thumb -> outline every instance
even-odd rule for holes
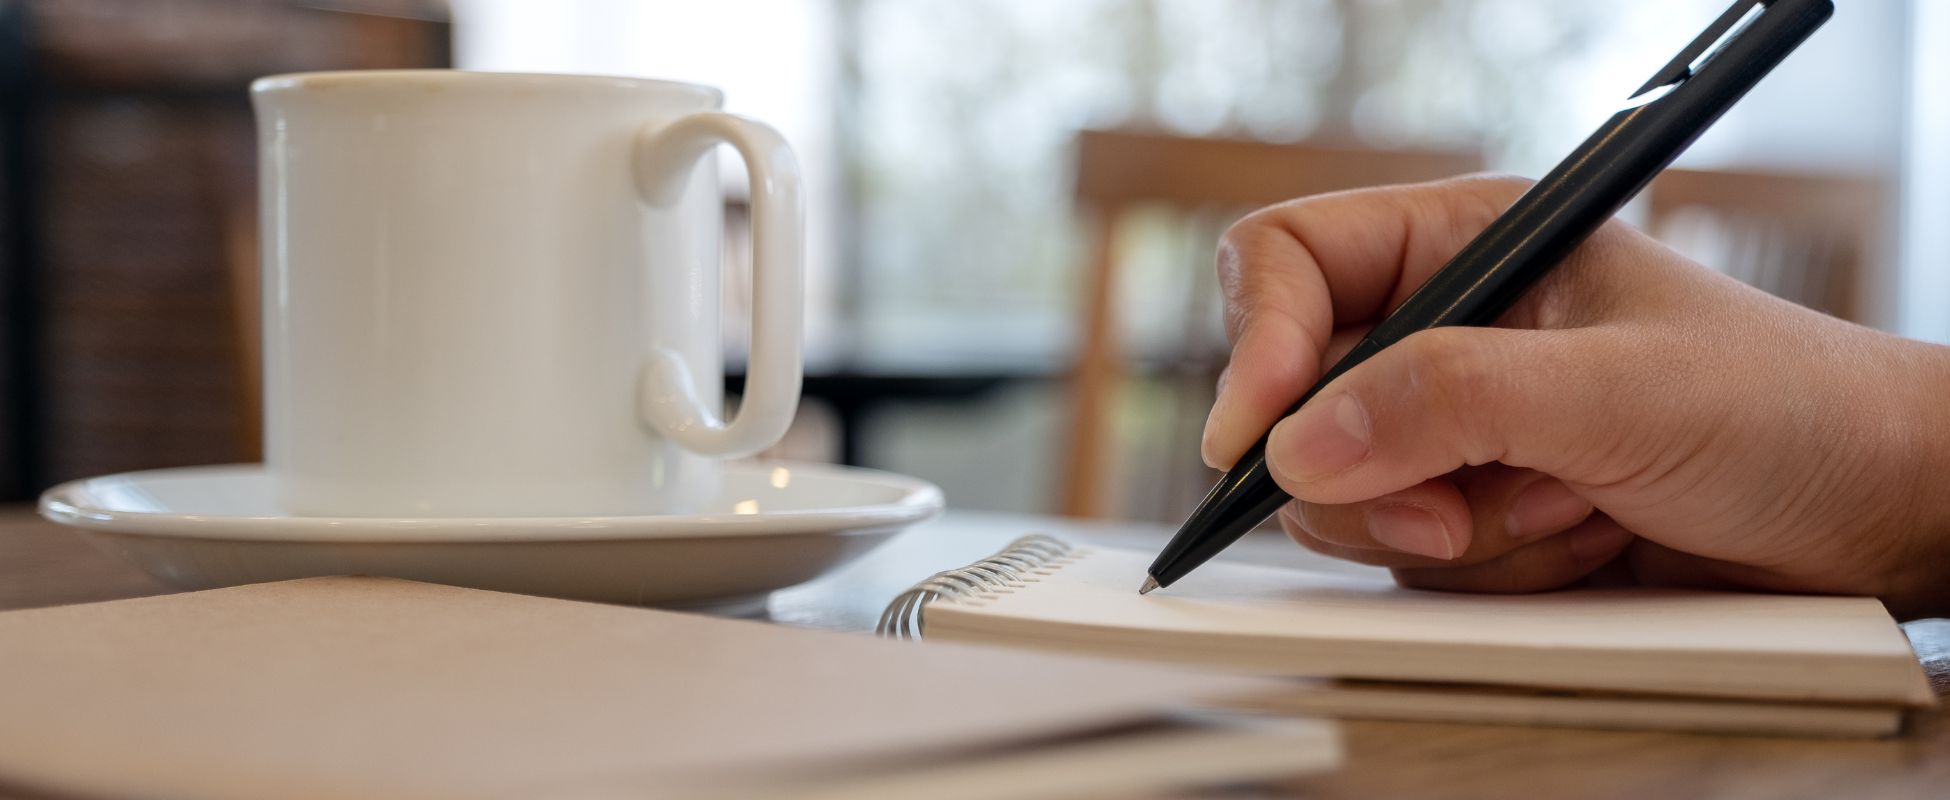
[[[1652,450],[1638,445],[1662,410],[1630,407],[1656,393],[1628,391],[1619,376],[1633,372],[1619,364],[1631,351],[1597,328],[1541,331],[1487,328],[1441,328],[1417,333],[1378,353],[1332,382],[1297,412],[1273,427],[1266,451],[1271,474],[1291,495],[1313,503],[1338,504],[1362,501],[1399,491],[1463,467],[1494,462],[1541,471],[1575,484],[1605,484],[1641,470],[1637,454]]]

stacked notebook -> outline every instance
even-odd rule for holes
[[[1935,705],[1933,691],[1900,628],[1876,599],[1643,589],[1597,589],[1514,596],[1460,595],[1404,590],[1376,580],[1226,562],[1210,563],[1164,592],[1136,594],[1151,554],[1027,537],[988,560],[932,577],[895,600],[881,620],[883,634],[940,641],[992,644],[1185,664],[1291,679],[1284,690],[1252,698],[1248,707],[1353,717],[1875,737],[1899,731],[1906,709]]]
[[[1179,713],[1188,706],[1265,691],[1264,681],[1126,663],[963,648],[917,648],[862,636],[373,578],[319,578],[124,601],[0,613],[0,791],[75,797],[316,798],[972,798],[1119,796],[1307,773],[1335,764],[1338,743],[1329,723],[1255,724]]]

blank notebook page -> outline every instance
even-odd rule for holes
[[[932,605],[924,612],[928,638],[1041,644],[1062,649],[1217,665],[1268,674],[1517,685],[1555,688],[1922,705],[1935,702],[1906,638],[1877,599],[1624,588],[1497,596],[1410,591],[1369,579],[1223,562],[1211,563],[1171,587],[1142,597],[1135,592],[1152,558],[1146,553],[1082,546],[1047,574],[1010,591]]]

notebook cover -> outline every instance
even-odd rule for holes
[[[547,796],[568,785],[583,793],[613,775],[622,794],[653,797],[662,777],[741,773],[788,765],[876,762],[1132,721],[1193,700],[1263,690],[1263,682],[1133,665],[972,648],[926,647],[773,625],[370,578],[318,578],[123,601],[0,613],[0,784],[72,795],[234,798]]]

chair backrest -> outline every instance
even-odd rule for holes
[[[1383,184],[1421,181],[1480,170],[1482,162],[1477,154],[1426,150],[1381,150],[1301,144],[1285,144],[1236,139],[1198,138],[1119,130],[1084,130],[1078,136],[1075,200],[1082,209],[1119,209],[1141,204],[1159,204],[1181,209],[1251,209],[1303,196]]]
[[[1069,383],[1070,406],[1068,438],[1061,456],[1065,471],[1058,508],[1072,517],[1106,515],[1107,433],[1123,368],[1115,311],[1117,256],[1114,250],[1118,217],[1139,206],[1161,206],[1182,212],[1243,211],[1304,196],[1384,184],[1421,181],[1476,171],[1483,165],[1478,154],[1421,150],[1380,150],[1310,144],[1282,144],[1237,139],[1197,138],[1124,130],[1085,130],[1077,138],[1074,202],[1091,227],[1081,302],[1082,322],[1079,350]],[[1195,469],[1196,454],[1187,452]]]
[[[1684,252],[1736,278],[1781,297],[1844,318],[1861,319],[1863,272],[1877,257],[1889,202],[1887,184],[1873,176],[1850,174],[1800,174],[1739,171],[1669,169],[1648,188],[1650,232]]]

